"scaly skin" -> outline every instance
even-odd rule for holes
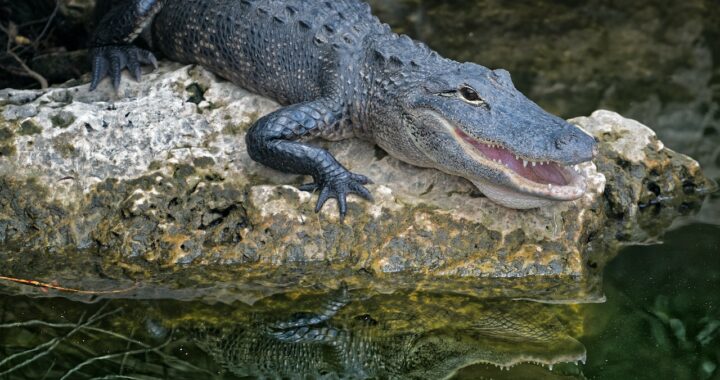
[[[122,70],[127,67],[139,80],[141,63],[157,64],[154,55],[131,44],[142,34],[154,48],[176,61],[202,64],[218,74],[254,92],[274,99],[287,106],[256,121],[245,138],[252,159],[278,170],[312,176],[315,182],[300,189],[320,192],[316,212],[330,198],[337,198],[341,217],[347,213],[346,196],[352,192],[370,200],[370,192],[363,186],[371,181],[364,176],[350,172],[327,151],[303,142],[312,136],[334,140],[355,136],[372,140],[395,157],[419,166],[434,168],[472,180],[490,199],[511,208],[532,208],[579,198],[585,191],[584,177],[567,167],[592,160],[596,142],[578,128],[546,112],[515,89],[507,72],[445,59],[422,44],[395,34],[372,15],[368,5],[358,0],[127,0],[106,14],[92,42],[93,72],[91,89],[95,88],[104,76],[109,75],[117,88]]]
[[[585,348],[567,333],[566,329],[548,309],[538,304],[525,304],[513,301],[497,301],[475,302],[451,297],[420,295],[412,303],[402,296],[377,303],[371,300],[368,308],[352,301],[350,292],[345,287],[327,301],[319,313],[296,313],[292,318],[275,322],[275,313],[268,319],[262,314],[255,315],[249,323],[233,322],[221,329],[200,328],[194,331],[197,345],[212,356],[223,368],[240,377],[262,378],[433,379],[451,378],[458,370],[471,364],[484,363],[506,368],[522,363],[538,363],[551,366],[558,363],[584,361],[586,356]],[[465,312],[456,302],[472,305]],[[404,322],[413,327],[400,327]]]

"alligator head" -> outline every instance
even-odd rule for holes
[[[575,200],[583,195],[586,187],[585,180],[575,166],[591,160],[596,150],[595,139],[578,128],[545,111],[515,88],[507,71],[489,69],[473,63],[460,63],[444,60],[441,69],[432,70],[422,67],[416,73],[424,79],[408,80],[395,76],[386,87],[386,95],[395,98],[383,101],[384,106],[392,108],[392,112],[382,112],[386,126],[381,128],[376,139],[379,145],[394,155],[419,166],[431,167],[471,180],[489,199],[507,207],[521,209],[540,207],[557,202]]]

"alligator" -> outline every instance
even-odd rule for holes
[[[113,7],[102,19],[91,41],[92,71],[90,89],[94,90],[105,76],[110,76],[115,89],[120,85],[122,71],[127,69],[140,81],[143,63],[157,66],[156,50],[172,60],[205,66],[215,73],[251,91],[276,100],[282,108],[257,120],[246,134],[247,151],[253,160],[283,172],[312,176],[313,182],[299,187],[303,191],[319,192],[315,212],[319,212],[328,199],[336,198],[341,219],[347,214],[347,195],[356,194],[372,202],[372,195],[365,186],[372,181],[364,175],[350,172],[327,151],[307,142],[318,137],[333,141],[353,137],[369,139],[396,158],[420,167],[434,168],[470,180],[491,200],[508,208],[529,209],[577,199],[585,193],[586,181],[576,165],[592,160],[597,149],[595,140],[581,129],[543,110],[514,87],[509,73],[502,69],[492,70],[474,63],[462,63],[445,58],[421,43],[396,33],[372,15],[369,4],[356,0],[126,0]],[[147,49],[134,44],[139,38],[147,42]]]

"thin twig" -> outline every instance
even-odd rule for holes
[[[102,313],[102,312],[107,305],[107,302],[97,310],[87,321],[83,322],[84,313],[80,318],[76,327],[62,337],[57,337],[34,348],[14,354],[0,361],[0,367],[19,357],[31,354],[41,349],[45,348],[45,350],[5,371],[0,372],[0,377],[6,375],[24,367],[47,355],[55,349],[60,343],[86,327],[108,316],[116,313],[122,310],[121,307],[110,312]]]
[[[64,287],[35,280],[22,279],[4,276],[0,276],[0,281],[7,281],[27,285],[61,291],[79,294],[98,295],[125,293],[137,288],[139,284],[135,284],[132,286],[124,289],[99,291],[89,290],[83,290]]]
[[[123,356],[128,355],[133,355],[151,352],[155,352],[163,348],[169,344],[172,339],[172,335],[165,342],[160,345],[153,348],[135,350],[116,353],[95,357],[87,360],[77,365],[62,376],[59,380],[64,380],[68,378],[68,377],[82,368],[93,363],[97,361],[112,359]]]
[[[34,356],[22,363],[4,372],[0,372],[0,376],[8,374],[14,371],[27,365],[45,355],[59,344],[61,340],[67,337],[66,335],[64,338],[55,338],[31,349],[14,354],[7,357],[0,362],[0,366],[2,366],[16,358],[22,356],[27,355],[42,349],[49,347],[48,350],[44,351],[38,355]]]
[[[0,324],[0,328],[15,328],[22,327],[41,326],[55,328],[73,328],[77,326],[77,324],[67,323],[61,323],[63,324],[55,323],[50,323],[45,321],[37,320],[31,320],[29,321],[17,322],[4,324]]]
[[[123,374],[126,362],[129,355],[126,354],[122,359],[120,368],[119,373],[121,375]],[[127,342],[126,349],[126,350],[130,350],[130,342]],[[130,337],[127,338],[131,338],[134,333],[135,329],[134,328],[131,332]]]
[[[4,53],[13,58],[21,67],[24,71],[19,73],[9,69],[5,68],[4,69],[16,75],[21,75],[30,77],[36,80],[43,90],[48,88],[48,83],[47,79],[37,72],[31,69],[19,55],[24,53],[31,47],[37,52],[40,43],[47,33],[55,18],[60,7],[60,0],[55,0],[55,6],[52,12],[48,17],[43,28],[37,37],[25,47],[18,43],[13,47],[13,43],[18,35],[18,26],[11,22],[6,27],[0,24],[0,31],[6,34],[7,38],[6,48]]]
[[[30,68],[26,64],[19,56],[9,49],[6,53],[13,58],[14,58],[27,74],[30,78],[31,77],[36,80],[40,85],[43,90],[48,88],[48,83],[47,79],[40,74]]]
[[[67,323],[51,323],[39,320],[31,320],[29,321],[1,324],[0,325],[0,329],[21,328],[26,327],[39,326],[62,329],[70,328],[71,329],[77,327],[77,324]],[[86,332],[95,332],[110,336],[128,342],[128,349],[130,344],[134,344],[146,349],[149,349],[151,346],[143,342],[119,333],[93,326],[85,326],[82,330]],[[168,362],[172,362],[181,364],[189,368],[197,371],[209,373],[209,372],[190,363],[171,355],[161,352],[155,352],[157,354]]]
[[[54,367],[56,363],[56,360],[53,360],[51,364],[48,368],[45,374],[42,379],[43,380],[45,380],[47,378],[51,371]]]
[[[18,32],[13,28],[14,23],[13,25],[12,21],[8,26],[7,28],[2,24],[0,24],[0,32],[3,32],[8,39],[5,46],[5,51],[10,51],[10,47],[12,46],[13,38],[16,38],[12,35]]]
[[[33,43],[33,46],[37,49],[39,42],[42,39],[52,23],[59,9],[60,5],[60,0],[56,0],[55,8],[54,8],[45,25],[43,29]]]

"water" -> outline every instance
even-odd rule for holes
[[[25,296],[0,295],[0,379],[219,379],[252,378],[260,374],[326,376],[331,373],[382,378],[395,374],[405,377],[475,379],[720,379],[720,203],[716,194],[695,217],[679,222],[662,245],[625,248],[605,270],[606,303],[585,305],[553,305],[493,299],[483,300],[447,294],[379,294],[309,291],[276,295],[250,305],[234,300],[188,294],[184,299],[132,300],[79,297],[84,303],[59,297],[59,292],[27,287]],[[720,178],[720,3],[711,0],[663,1],[559,1],[551,2],[472,0],[442,1],[402,0],[372,2],[382,19],[451,57],[509,69],[518,87],[548,110],[566,117],[584,115],[605,107],[654,127],[667,146],[697,158],[711,178]],[[519,364],[507,370],[489,363],[508,365],[527,358],[546,364]]]
[[[588,305],[546,305],[530,302],[495,300],[479,300],[462,296],[407,293],[390,295],[334,292],[330,294],[288,294],[271,297],[251,306],[241,302],[227,304],[199,301],[154,300],[101,300],[90,303],[74,302],[61,298],[0,297],[0,373],[16,368],[6,379],[72,378],[194,379],[200,377],[231,379],[271,373],[287,375],[307,372],[313,376],[333,372],[383,378],[392,374],[415,375],[419,378],[441,378],[478,360],[509,365],[522,358],[545,364],[520,364],[507,370],[486,363],[469,366],[455,375],[457,379],[493,378],[498,379],[653,379],[720,379],[720,274],[720,227],[693,223],[669,234],[665,245],[627,248],[607,267],[605,288],[607,303]],[[586,361],[582,364],[547,364],[556,361]],[[312,318],[319,318],[309,329],[302,329]],[[38,289],[37,296],[48,296]]]
[[[585,372],[588,377],[612,379],[626,378],[719,379],[720,373],[717,368],[720,364],[720,287],[720,230],[718,226],[696,224],[687,226],[668,235],[666,243],[660,246],[639,247],[628,249],[606,268],[606,293],[608,300],[607,304],[589,306],[587,310],[586,336],[581,339],[588,349],[588,361]]]

